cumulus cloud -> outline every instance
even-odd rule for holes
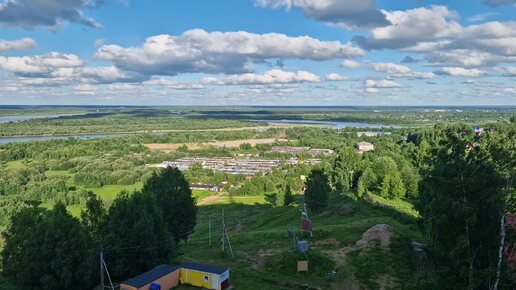
[[[350,60],[345,60],[342,62],[342,66],[346,68],[351,68],[355,69],[356,68],[360,68],[361,65],[357,62]]]
[[[0,27],[20,27],[24,29],[33,29],[38,26],[43,26],[51,28],[56,28],[63,22],[71,22],[99,29],[101,25],[93,19],[84,15],[83,10],[86,8],[93,8],[104,1],[86,0],[5,0],[0,5]]]
[[[466,20],[470,22],[481,22],[486,20],[489,18],[499,15],[499,13],[491,12],[486,12],[488,13],[483,13],[474,15],[467,18]]]
[[[337,25],[344,27],[350,30],[368,28],[388,25],[389,23],[385,15],[376,9],[376,0],[363,0],[359,1],[351,0],[255,0],[255,4],[260,7],[276,8],[283,7],[288,11],[294,7],[300,9],[306,17],[320,21]]]
[[[367,62],[362,64],[354,63],[348,63],[350,62],[341,64],[345,67],[352,68],[364,68],[386,73],[392,78],[406,78],[429,79],[435,77],[435,74],[430,72],[413,72],[410,68],[406,66],[393,63],[371,63]]]
[[[145,85],[150,86],[162,86],[170,89],[179,90],[196,90],[203,89],[205,85],[198,83],[181,83],[173,81],[168,79],[160,78],[153,78],[142,83]]]
[[[139,82],[149,78],[134,72],[123,71],[113,66],[101,67],[85,67],[82,59],[73,54],[64,54],[56,52],[52,52],[44,55],[13,57],[6,57],[0,56],[0,69],[8,73],[14,80],[23,84],[40,86],[47,85],[51,86],[72,84],[76,83],[81,84],[102,84],[118,82]]]
[[[478,77],[482,76],[486,74],[486,72],[478,69],[467,69],[460,67],[445,67],[440,70],[436,72],[437,74],[461,77]]]
[[[507,67],[499,68],[499,70],[501,70],[504,76],[513,77],[515,77],[516,75],[516,67],[512,66]]]
[[[291,84],[309,82],[321,82],[322,78],[312,73],[304,71],[290,72],[277,69],[273,69],[259,74],[253,73],[239,74],[229,75],[217,78],[215,77],[206,77],[200,82],[204,84],[217,85],[259,85],[282,84]]]
[[[30,38],[22,38],[24,39],[14,40],[6,40],[0,39],[0,52],[12,51],[23,50],[27,50],[32,49],[37,47],[37,42]]]
[[[459,14],[443,6],[433,6],[429,8],[424,7],[402,11],[384,12],[392,25],[372,29],[368,37],[356,37],[355,40],[365,49],[399,49],[411,52],[426,54],[427,60],[443,66],[490,66],[503,62],[516,62],[516,22],[489,22],[465,27],[458,23]]]
[[[115,45],[105,45],[99,48],[95,55],[95,59],[111,61],[116,66],[124,70],[139,72],[143,74],[166,75],[175,75],[181,73],[247,73],[254,71],[249,63],[259,63],[271,59],[305,59],[318,61],[359,56],[363,55],[363,51],[349,43],[343,44],[337,41],[321,41],[307,36],[295,37],[275,33],[263,34],[255,34],[242,31],[238,32],[209,32],[199,29],[186,31],[181,36],[161,35],[149,37],[141,46],[125,48]]]
[[[364,86],[367,88],[377,88],[375,89],[382,88],[398,88],[402,86],[398,83],[394,81],[388,80],[378,80],[378,81],[370,79],[368,79],[364,81]]]
[[[345,76],[340,75],[336,73],[331,73],[327,75],[326,75],[324,79],[324,80],[329,81],[342,81],[350,79]]]
[[[428,72],[413,72],[410,68],[406,66],[393,63],[371,63],[367,65],[377,71],[388,73],[390,77],[399,78],[412,78],[427,79],[435,77],[434,73]]]
[[[0,68],[8,72],[21,76],[40,76],[49,75],[57,69],[61,68],[63,69],[76,67],[82,65],[82,61],[78,56],[71,54],[63,54],[55,52],[52,52],[45,55],[39,56],[8,57],[0,57]]]
[[[516,0],[485,0],[483,3],[492,7],[502,6],[503,5],[507,5],[516,4]]]

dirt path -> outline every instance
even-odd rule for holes
[[[225,194],[224,193],[220,193],[216,195],[212,195],[207,197],[203,199],[199,202],[198,201],[197,205],[203,205],[212,204],[217,202],[223,199]]]

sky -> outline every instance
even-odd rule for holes
[[[516,0],[395,0],[99,0],[0,0],[0,105],[191,105],[220,106],[243,105],[322,106],[386,105],[399,106],[452,105],[516,105]]]

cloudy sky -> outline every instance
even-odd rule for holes
[[[469,0],[451,1],[399,0],[122,0],[0,0],[0,104],[117,104],[152,105],[516,105],[516,0]]]

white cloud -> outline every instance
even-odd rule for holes
[[[516,67],[512,66],[507,67],[499,68],[503,73],[504,76],[512,77],[516,76]]]
[[[368,79],[364,81],[364,86],[367,88],[398,88],[402,86],[398,83],[394,81],[388,80],[378,80],[378,81],[370,79]]]
[[[376,8],[376,0],[363,0],[359,1],[353,0],[255,0],[256,5],[262,7],[275,8],[284,7],[287,11],[294,7],[300,9],[306,17],[327,23],[338,25],[346,28],[350,30],[375,27],[388,25],[390,23],[386,20],[386,16]]]
[[[435,74],[430,72],[416,72],[412,71],[409,67],[403,65],[392,63],[371,63],[367,62],[363,64],[360,64],[353,62],[342,63],[343,66],[350,68],[364,68],[386,73],[392,78],[406,78],[429,79],[435,77]]]
[[[467,69],[460,67],[445,67],[435,73],[437,73],[437,74],[454,76],[461,77],[478,77],[482,76],[486,74],[486,72],[478,69]]]
[[[390,77],[399,78],[410,78],[429,79],[435,77],[434,73],[428,72],[413,72],[410,68],[406,66],[393,63],[372,63],[368,65],[368,66],[377,71],[388,73]]]
[[[37,42],[30,38],[22,38],[24,39],[12,40],[6,40],[0,39],[0,52],[12,51],[23,50],[27,50],[32,49],[37,47]]]
[[[52,52],[45,55],[39,56],[8,57],[0,57],[0,68],[8,72],[21,75],[40,74],[51,73],[54,69],[61,68],[71,68],[83,65],[82,60],[77,55],[71,54],[63,54],[55,52]]]
[[[181,90],[194,90],[203,89],[205,85],[198,83],[181,83],[173,81],[168,79],[160,78],[151,78],[153,79],[143,82],[143,85],[152,86],[162,86],[170,89]]]
[[[426,54],[427,60],[441,66],[491,66],[501,62],[516,62],[516,22],[490,22],[464,27],[458,22],[459,15],[444,6],[433,6],[429,8],[419,8],[402,11],[384,12],[393,25],[372,29],[368,37],[356,37],[355,40],[363,47],[369,49],[401,49],[407,51]]]
[[[85,84],[81,84],[76,86],[73,88],[74,93],[80,95],[94,95],[96,92],[96,88],[93,86]]]
[[[309,72],[304,71],[290,72],[277,69],[273,69],[259,74],[253,73],[239,74],[229,75],[217,78],[213,77],[207,77],[202,80],[201,83],[215,85],[259,85],[282,84],[289,84],[309,82],[320,82],[322,81],[321,77]]]
[[[207,32],[203,30],[197,29],[186,31],[181,36],[161,35],[150,37],[139,47],[124,48],[116,45],[105,45],[99,48],[95,55],[95,59],[112,61],[114,65],[123,70],[133,71],[148,75],[170,75],[199,72],[210,73],[246,73],[254,71],[249,63],[260,62],[271,59],[304,59],[318,61],[359,56],[363,55],[363,51],[349,43],[343,44],[337,41],[321,41],[307,36],[295,37],[275,33],[263,34],[256,34],[245,32]]]
[[[329,81],[342,81],[347,80],[349,79],[345,76],[340,75],[336,73],[331,73],[327,75],[326,75],[324,79],[324,80]]]
[[[488,12],[486,13],[477,14],[467,18],[466,20],[469,22],[481,22],[487,20],[487,19],[501,14],[493,12]]]
[[[360,68],[361,65],[357,62],[350,60],[345,60],[342,62],[342,66],[346,68],[351,68],[355,69],[356,68]]]
[[[94,8],[99,4],[103,2],[102,0],[89,0],[85,1],[81,0],[5,0],[0,5],[0,27],[20,27],[27,30],[32,29],[38,26],[43,26],[55,29],[63,22],[72,22],[98,29],[103,26],[94,20],[84,15],[83,10],[86,8]]]

